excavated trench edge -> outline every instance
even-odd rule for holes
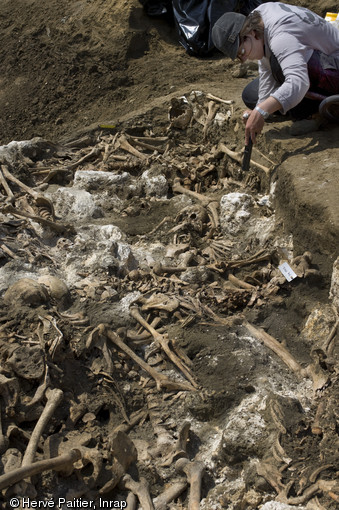
[[[327,207],[318,200],[314,200],[307,193],[303,193],[298,187],[297,179],[303,179],[302,175],[295,175],[295,161],[289,155],[288,149],[284,148],[283,144],[278,143],[277,149],[279,154],[279,160],[271,175],[270,179],[266,182],[264,187],[267,191],[274,186],[274,197],[273,204],[276,220],[282,224],[284,232],[293,236],[294,254],[299,255],[306,251],[310,251],[314,256],[313,262],[318,265],[322,274],[329,283],[333,269],[333,264],[339,255],[339,224],[337,211],[330,207]],[[264,137],[264,146],[267,150],[273,144],[267,133]],[[319,164],[317,160],[313,161],[312,156],[308,155],[308,166]],[[314,190],[314,196],[316,198],[318,182],[313,182]],[[326,179],[326,170],[321,169],[324,173],[324,182]],[[329,143],[328,150],[332,149]],[[333,192],[336,187],[334,182]]]
[[[277,217],[282,219],[284,223],[284,229],[293,234],[295,248],[298,253],[308,250],[315,253],[325,275],[331,275],[333,264],[338,255],[339,225],[333,222],[326,211],[318,211],[322,216],[322,228],[315,228],[313,221],[315,212],[317,206],[303,201],[296,191],[291,175],[287,172],[283,165],[280,165],[278,170],[279,174],[276,190],[276,201],[275,208]],[[286,202],[286,191],[287,189],[290,199]]]

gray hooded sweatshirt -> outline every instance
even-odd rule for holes
[[[339,73],[339,29],[308,9],[276,2],[268,2],[254,9],[261,14],[265,28],[264,34],[265,50],[265,55],[259,62],[259,103],[271,96],[277,99],[282,106],[282,113],[285,113],[301,101],[310,87],[307,64],[312,55],[314,50],[320,51],[323,65],[326,69],[336,69]],[[270,63],[271,51],[275,55],[282,69],[285,79],[284,83],[280,85],[276,82],[272,74]]]

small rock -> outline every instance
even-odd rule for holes
[[[306,510],[305,507],[297,506],[299,507],[293,506],[292,506],[282,503],[274,501],[270,501],[266,503],[261,507],[261,510],[296,510],[296,508],[299,510]]]
[[[232,73],[231,73],[234,78],[241,78],[246,76],[248,71],[248,67],[246,63],[241,63],[233,69]]]

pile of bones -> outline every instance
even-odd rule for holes
[[[197,90],[162,106],[162,120],[155,125],[152,110],[118,126],[102,126],[56,143],[40,138],[0,146],[0,337],[1,497],[6,509],[11,498],[49,501],[61,508],[76,507],[77,501],[107,502],[107,507],[149,510],[182,509],[335,508],[339,497],[335,449],[338,445],[338,398],[334,387],[339,375],[335,346],[338,323],[338,264],[334,268],[328,304],[316,307],[304,325],[303,336],[308,355],[300,361],[282,342],[267,333],[254,318],[269,308],[283,307],[285,298],[304,280],[317,281],[321,278],[309,252],[294,256],[292,235],[283,234],[276,224],[273,206],[274,188],[272,176],[278,166],[273,156],[254,149],[248,173],[241,170],[243,130],[232,102]],[[227,388],[215,390],[219,357],[199,343],[194,349],[184,337],[217,331],[220,351],[236,360],[235,373],[225,374],[225,381],[237,381],[237,364],[251,367],[238,398],[227,398]],[[277,266],[286,261],[297,277],[289,283]],[[204,367],[211,376],[204,382]]]

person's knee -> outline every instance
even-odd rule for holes
[[[259,82],[259,78],[256,78],[256,79],[249,83],[244,89],[242,93],[242,99],[244,103],[248,108],[253,109],[256,105],[258,101]]]

